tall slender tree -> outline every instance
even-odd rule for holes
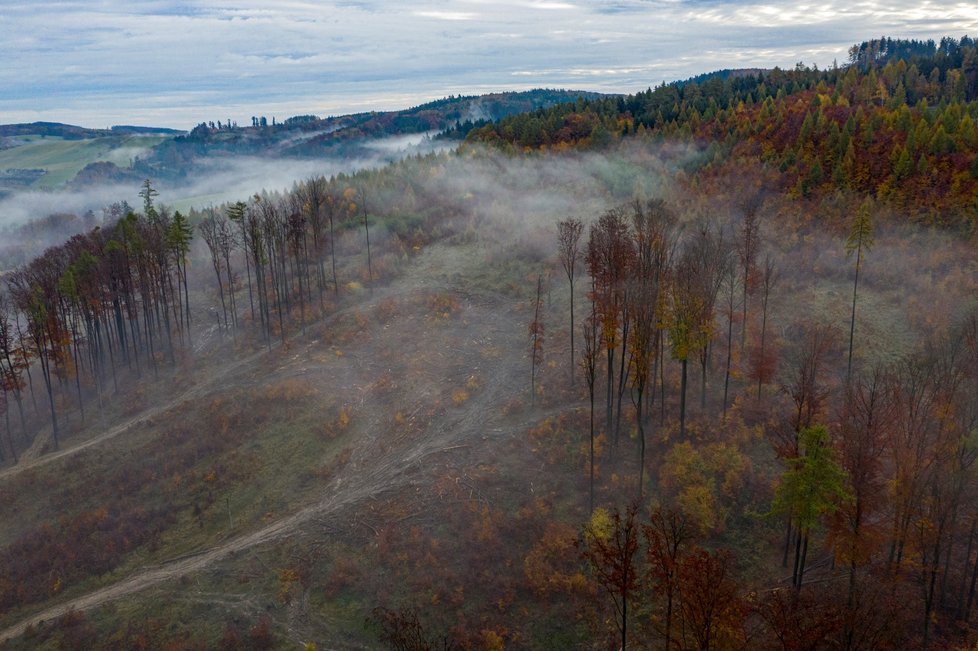
[[[847,384],[851,378],[858,284],[864,253],[869,251],[873,246],[874,242],[871,218],[871,201],[868,197],[861,205],[851,225],[845,244],[846,256],[856,255],[849,337],[847,369]]]
[[[561,263],[569,281],[570,291],[570,378],[573,385],[575,352],[574,329],[574,282],[576,274],[576,268],[580,253],[579,248],[581,236],[583,232],[583,222],[576,218],[569,218],[558,222],[558,249]]]

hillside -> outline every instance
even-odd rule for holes
[[[883,40],[856,45],[847,67],[709,75],[627,97],[582,98],[472,127],[460,149],[404,158],[385,167],[297,181],[291,189],[183,214],[166,206],[166,193],[147,181],[140,208],[123,211],[5,275],[0,310],[0,370],[5,400],[0,442],[0,640],[4,648],[334,649],[974,648],[977,486],[978,304],[970,192],[978,88],[969,75],[977,52],[970,40],[921,43]],[[213,154],[238,137],[207,128],[185,138]],[[265,128],[281,146],[313,120]]]
[[[171,136],[118,134],[71,128],[68,135],[50,135],[34,133],[3,136],[3,146],[0,150],[0,198],[22,190],[49,190],[62,187],[74,178],[88,166],[100,161],[125,168],[129,168],[136,157],[146,154],[153,148]],[[64,129],[57,129],[58,133],[65,133]]]
[[[705,164],[726,173],[744,163],[760,162],[778,171],[779,190],[821,201],[840,191],[853,191],[871,196],[921,220],[970,223],[976,216],[973,198],[978,190],[978,138],[974,135],[978,112],[978,65],[972,40],[921,43],[886,40],[866,42],[854,49],[852,66],[823,70],[800,67],[790,70],[759,71],[755,74],[709,74],[702,79],[662,86],[624,98],[578,102],[533,114],[518,115],[469,133],[469,141],[530,150],[542,148],[599,147],[633,133],[647,138],[686,142],[704,149]]]
[[[321,118],[311,115],[289,117],[282,122],[255,117],[252,124],[240,127],[231,121],[202,123],[189,133],[155,127],[115,126],[110,129],[92,129],[57,123],[40,122],[27,124],[0,125],[0,198],[17,191],[69,187],[76,191],[110,183],[135,182],[148,178],[171,188],[205,173],[213,173],[215,165],[232,158],[259,157],[264,159],[377,158],[377,142],[401,136],[445,134],[445,138],[463,137],[468,129],[518,113],[545,108],[580,97],[598,97],[591,92],[540,90],[447,98],[399,111],[376,112]],[[406,140],[398,149],[410,148]]]

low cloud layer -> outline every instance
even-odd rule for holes
[[[11,2],[0,11],[0,54],[7,64],[0,71],[0,121],[58,120],[95,127],[131,123],[187,128],[203,120],[232,119],[247,125],[252,115],[340,114],[354,111],[401,108],[446,95],[544,86],[631,93],[659,83],[727,67],[792,66],[799,61],[826,66],[845,59],[849,44],[882,35],[921,38],[978,34],[978,7],[971,3],[836,2],[786,8],[762,2],[730,0],[523,0],[402,3],[389,0],[334,0],[322,3],[207,0],[190,4],[173,0],[139,0],[132,2]]]
[[[154,182],[160,192],[159,199],[162,203],[184,209],[191,207],[202,208],[228,201],[245,200],[262,190],[281,191],[290,188],[295,182],[318,176],[328,177],[341,173],[350,173],[360,169],[377,168],[409,155],[447,149],[451,144],[430,140],[423,133],[368,141],[365,148],[373,153],[355,158],[327,157],[309,160],[239,156],[204,159],[198,163],[199,168],[190,181],[178,185]],[[4,228],[14,227],[58,213],[81,215],[90,210],[100,216],[104,207],[124,200],[137,209],[142,206],[139,183],[126,184],[102,184],[86,189],[17,192],[0,199],[0,238]],[[120,150],[113,150],[113,159],[125,158],[122,154],[116,155]]]

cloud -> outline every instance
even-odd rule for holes
[[[758,1],[712,0],[610,0],[586,3],[567,0],[463,0],[450,4],[428,0],[406,3],[384,0],[307,1],[207,0],[191,3],[168,0],[139,0],[132,2],[6,2],[0,17],[0,55],[7,64],[0,69],[0,113],[5,121],[58,120],[97,126],[131,122],[188,128],[201,121],[229,117],[246,124],[251,115],[337,114],[369,108],[401,108],[450,94],[546,86],[629,93],[660,83],[734,65],[790,67],[799,60],[824,66],[845,58],[849,44],[884,34],[897,37],[936,38],[978,33],[978,7],[970,3],[831,1],[804,6]]]

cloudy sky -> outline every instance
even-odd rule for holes
[[[720,68],[791,66],[800,61],[822,67],[844,61],[850,44],[882,35],[909,38],[978,35],[978,2],[822,0],[808,4],[727,0],[335,0],[319,2],[296,0],[92,0],[59,2],[0,0],[0,123],[47,120],[102,127],[121,123],[188,128],[203,120],[233,119],[248,125],[253,114],[282,118],[310,112],[321,116],[359,111],[402,108],[449,95],[542,87],[629,92]]]

